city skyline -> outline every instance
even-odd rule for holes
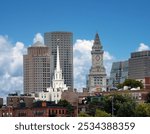
[[[21,0],[23,1],[15,0],[16,1],[1,0],[0,11],[1,16],[0,29],[0,76],[1,80],[0,85],[0,96],[6,95],[11,91],[23,91],[22,68],[22,55],[26,53],[26,49],[34,42],[37,40],[43,41],[43,36],[45,32],[58,31],[66,31],[73,32],[74,62],[74,84],[76,88],[81,88],[85,86],[86,82],[86,76],[91,65],[91,57],[90,53],[95,34],[98,31],[100,38],[104,51],[104,64],[106,68],[108,74],[109,74],[112,62],[115,61],[125,60],[130,57],[130,53],[138,50],[144,50],[149,49],[150,39],[149,37],[150,33],[149,29],[150,19],[149,8],[150,2],[147,0],[139,1],[141,0],[123,1],[115,0],[115,2],[106,0],[89,0],[88,2],[84,0],[82,1],[71,1],[67,0],[61,1],[51,1],[45,0],[45,2],[39,0],[35,2],[34,0],[30,1]]]

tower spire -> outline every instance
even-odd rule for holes
[[[93,45],[94,49],[96,47],[97,49],[97,47],[101,49],[102,49],[102,47],[98,33],[96,33]]]
[[[59,71],[60,71],[60,65],[59,52],[59,46],[57,44],[57,63],[56,70]]]

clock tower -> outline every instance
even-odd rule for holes
[[[103,48],[100,41],[98,33],[96,33],[94,42],[92,48],[91,54],[92,58],[92,64],[88,77],[87,83],[87,87],[90,93],[91,92],[95,92],[106,91],[106,72],[105,68],[103,64],[103,52],[104,54]]]

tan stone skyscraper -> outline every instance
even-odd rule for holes
[[[51,74],[52,74],[51,72],[53,69],[53,63],[51,59],[52,58],[50,48],[45,46],[45,45],[38,41],[30,47],[28,48],[27,55],[24,55],[23,57],[23,61],[24,79],[24,93],[33,93],[41,91],[46,90],[46,88],[51,86],[52,77]]]

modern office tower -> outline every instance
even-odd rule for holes
[[[144,79],[146,77],[150,77],[150,51],[148,50],[149,51],[145,51],[135,52],[131,53],[131,56],[129,60],[129,78],[132,79]]]
[[[65,82],[65,84],[71,88],[73,88],[73,34],[70,32],[48,32],[44,34],[44,38],[45,46],[46,44],[49,48],[50,47],[52,54],[54,57],[54,68],[56,68],[57,49],[57,45],[59,45],[60,51],[60,66],[62,70],[62,74],[64,78]],[[53,69],[53,73],[54,75],[54,71]]]
[[[89,92],[93,92],[106,91],[106,72],[105,68],[103,64],[103,54],[104,52],[102,48],[103,48],[100,41],[98,33],[96,33],[96,34],[93,46],[92,47],[91,56],[92,54],[92,66],[90,70],[90,72],[88,76],[87,88],[89,89]]]
[[[30,47],[28,48],[27,55],[25,55],[23,56],[23,60],[24,78],[24,93],[27,94],[38,92],[45,90],[46,90],[46,88],[51,86],[52,77],[51,73],[53,69],[53,63],[50,48],[45,46],[45,45],[38,41]]]
[[[117,62],[113,62],[110,74],[109,85],[110,88],[114,88],[119,84],[124,82],[126,78],[127,80],[128,76],[128,61],[121,61]]]

